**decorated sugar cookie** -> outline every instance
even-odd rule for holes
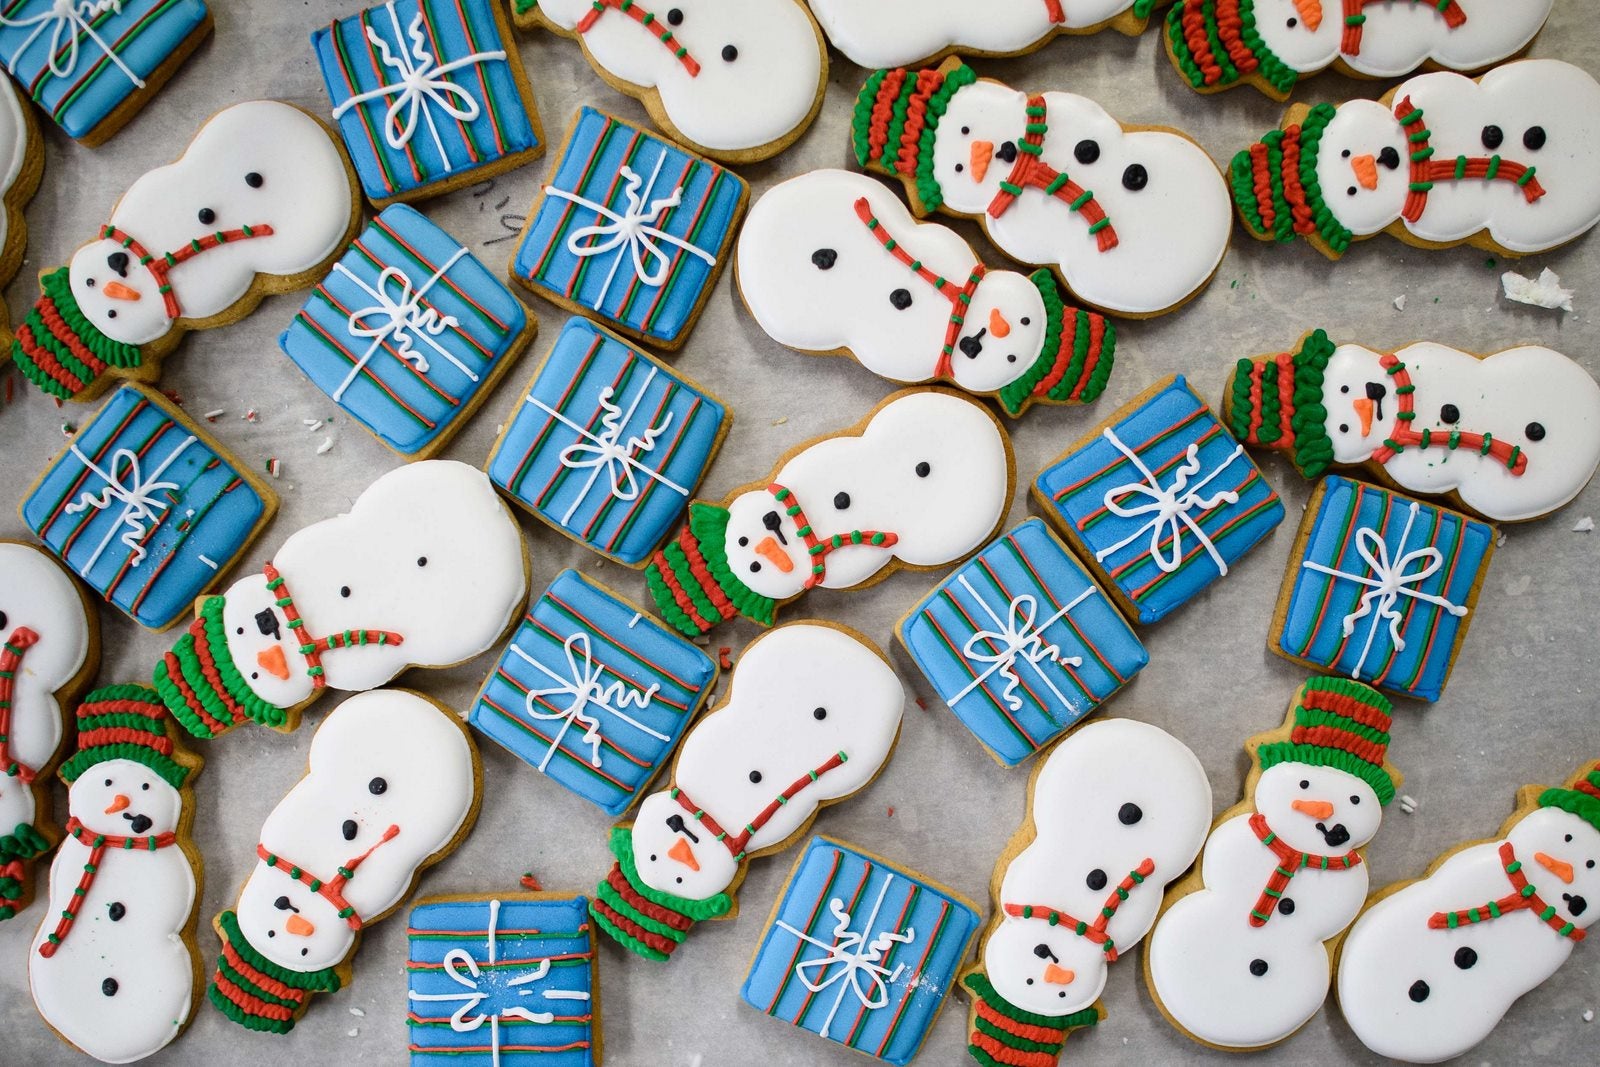
[[[1149,990],[1169,1022],[1197,1042],[1227,1050],[1258,1050],[1289,1038],[1318,1012],[1327,996],[1338,941],[1361,908],[1370,884],[1364,850],[1379,830],[1384,806],[1393,798],[1402,778],[1387,761],[1391,704],[1377,692],[1349,679],[1317,678],[1299,689],[1283,727],[1245,743],[1254,764],[1245,782],[1246,797],[1214,822],[1199,868],[1173,889],[1144,952],[1144,973]]]
[[[692,637],[740,614],[764,626],[773,625],[779,606],[814,587],[846,589],[868,583],[896,566],[933,567],[960,560],[991,538],[1005,514],[1014,477],[1010,442],[995,416],[979,403],[943,389],[912,389],[890,395],[857,427],[798,446],[766,479],[735,492],[724,505],[693,501],[686,526],[653,557],[646,572],[648,588],[664,620]]]
[[[1110,28],[1135,37],[1144,31],[1153,10],[1168,0],[1007,0],[979,5],[952,0],[808,0],[830,43],[855,64],[869,68],[916,65],[937,60],[953,52],[979,56],[1010,56],[1034,51],[1056,36],[1087,34]]]
[[[1211,158],[1189,137],[1170,129],[1125,127],[1093,100],[1067,92],[1025,93],[983,78],[954,57],[932,70],[888,69],[871,73],[858,96],[851,130],[855,160],[864,167],[901,179],[917,215],[938,211],[979,219],[997,248],[1020,262],[1053,267],[1078,298],[1106,311],[1133,316],[1159,315],[1180,306],[1208,283],[1226,250],[1231,227],[1227,187]]]
[[[1103,1010],[1097,1004],[1110,964],[1133,948],[1153,924],[1166,886],[1189,868],[1205,840],[1211,812],[1211,790],[1200,761],[1182,742],[1156,727],[1126,718],[1094,722],[1077,729],[1052,750],[1031,779],[1029,816],[1000,858],[991,887],[997,907],[979,952],[979,964],[965,975],[962,985],[972,997],[970,1053],[981,1064],[1054,1064],[1071,1029],[1098,1024]]]
[[[0,921],[9,919],[28,906],[34,891],[33,865],[59,838],[50,811],[48,778],[63,740],[64,704],[89,681],[99,661],[98,616],[82,589],[44,551],[23,543],[0,540]]]
[[[1419,342],[1386,353],[1351,343],[1335,344],[1321,329],[1304,336],[1294,351],[1238,361],[1224,398],[1224,420],[1245,444],[1285,452],[1305,477],[1316,478],[1332,467],[1359,466],[1406,490],[1422,494],[1445,495],[1490,520],[1519,521],[1540,517],[1568,503],[1586,486],[1600,463],[1600,386],[1580,364],[1553,349],[1528,344],[1482,357],[1433,342]]]
[[[288,1033],[308,1007],[312,993],[334,992],[351,980],[353,958],[365,926],[386,917],[408,896],[421,870],[440,860],[468,834],[477,814],[481,773],[477,750],[454,711],[409,690],[389,689],[355,694],[328,715],[312,739],[307,772],[267,816],[256,849],[257,859],[233,909],[221,912],[213,923],[224,945],[207,994],[213,1006],[235,1022],[257,1032]]]
[[[189,1023],[201,982],[195,951],[195,916],[202,862],[190,836],[195,809],[191,788],[203,762],[178,744],[176,728],[153,691],[139,685],[115,685],[91,692],[77,710],[78,750],[59,770],[68,787],[69,811],[66,833],[50,871],[49,906],[29,951],[28,978],[34,1001],[46,1023],[70,1045],[104,1062],[122,1064],[142,1059],[167,1046]]]
[[[1021,415],[1032,402],[1087,403],[1099,397],[1112,370],[1117,329],[1105,317],[1064,305],[1052,273],[1042,269],[1027,275],[1007,270],[989,270],[955,232],[934,223],[918,224],[891,190],[869,177],[839,170],[821,170],[788,180],[765,193],[753,207],[739,237],[738,282],[745,303],[765,331],[780,342],[809,352],[849,352],[871,371],[896,382],[946,381],[975,394],[995,394],[1008,415]]]
[[[224,592],[197,603],[197,617],[154,670],[155,686],[178,721],[194,736],[208,740],[248,721],[286,731],[297,727],[301,709],[330,689],[352,691],[377,688],[410,666],[447,667],[487,651],[509,627],[528,592],[527,567],[520,530],[481,471],[456,461],[432,460],[402,466],[378,478],[356,499],[349,512],[305,527],[288,537],[260,573],[240,579]]]
[[[1556,975],[1600,913],[1600,764],[1591,762],[1560,788],[1525,787],[1519,792],[1517,809],[1500,830],[1500,840],[1467,843],[1440,857],[1420,880],[1399,883],[1378,892],[1347,935],[1338,962],[1338,1002],[1346,1020],[1367,1048],[1384,1057],[1430,1064],[1463,1055],[1485,1041],[1519,998]]]
[[[657,6],[626,0],[510,0],[519,27],[543,27],[578,40],[592,66],[612,87],[640,99],[656,123],[676,140],[701,153],[730,162],[751,162],[773,156],[793,143],[817,115],[826,83],[827,57],[821,33],[802,0],[670,0]]]
[[[1600,108],[1600,83],[1582,69],[1554,59],[1509,62],[1476,80],[1449,71],[1424,74],[1403,83],[1380,99],[1292,106],[1281,127],[1235,155],[1229,168],[1234,199],[1245,228],[1258,239],[1289,243],[1300,235],[1330,258],[1339,258],[1352,242],[1384,231],[1421,248],[1467,243],[1508,254],[1544,252],[1580,236],[1600,220],[1600,184],[1592,177],[1600,163],[1600,134],[1589,120]]]
[[[0,77],[0,286],[10,281],[22,264],[27,241],[27,228],[23,209],[36,192],[43,174],[44,148],[36,123],[26,106],[17,87]],[[9,311],[0,307],[0,329],[9,329]]]
[[[277,101],[259,100],[229,106],[206,121],[177,162],[147,172],[133,182],[89,243],[78,249],[68,265],[40,274],[41,297],[16,330],[11,356],[23,373],[45,392],[63,399],[87,400],[104,391],[116,378],[157,379],[160,357],[174,349],[186,331],[226,324],[249,312],[265,294],[295,290],[314,283],[355,230],[360,204],[347,161],[327,126],[297,107]]]
[[[597,888],[590,909],[602,932],[646,959],[665,961],[698,921],[730,916],[737,911],[736,890],[749,859],[777,850],[806,829],[821,806],[844,798],[866,786],[885,765],[897,740],[905,696],[899,680],[877,647],[852,630],[824,623],[793,623],[771,630],[751,643],[736,662],[726,700],[697,723],[680,747],[669,786],[644,798],[633,822],[612,828],[609,844],[617,862]]]

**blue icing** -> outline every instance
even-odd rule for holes
[[[1431,701],[1438,700],[1447,681],[1456,645],[1470,624],[1471,613],[1459,615],[1440,603],[1399,592],[1391,598],[1356,580],[1303,565],[1307,562],[1361,578],[1376,578],[1371,561],[1362,554],[1358,530],[1367,529],[1380,536],[1383,548],[1366,538],[1366,554],[1401,576],[1419,574],[1428,567],[1432,553],[1403,562],[1406,556],[1432,548],[1439,550],[1439,566],[1424,579],[1405,581],[1402,587],[1468,609],[1491,550],[1495,532],[1488,524],[1382,489],[1337,476],[1328,477],[1315,513],[1307,518],[1309,534],[1303,556],[1289,575],[1292,586],[1276,646],[1285,654],[1400,694]],[[1404,649],[1396,651],[1388,619],[1379,617],[1387,608],[1400,614]],[[1363,594],[1371,593],[1368,613],[1354,620],[1349,637],[1342,632],[1346,618],[1361,610]]]
[[[212,452],[192,427],[176,421],[135,386],[122,386],[73,440],[69,448],[56,458],[21,507],[23,520],[52,550],[112,604],[146,627],[161,628],[185,613],[201,593],[213,586],[251,539],[267,505],[229,457]],[[128,462],[129,454],[137,458],[137,470]],[[143,509],[154,517],[140,519]],[[102,474],[116,480],[113,488]]]
[[[335,117],[365,192],[373,200],[386,199],[453,178],[501,159],[539,146],[534,124],[506,56],[490,56],[505,49],[491,0],[392,0],[313,32],[311,39],[335,111],[352,97],[390,87],[392,91],[346,108]],[[461,91],[442,89],[436,93],[465,115],[469,98],[476,106],[476,117],[467,122],[453,116],[430,94],[407,98],[401,85],[402,66],[422,73],[458,62],[463,64],[430,79],[458,86]],[[398,150],[389,144],[385,134],[387,113],[400,101],[396,116],[403,131],[413,113],[407,99],[418,101],[411,137]],[[395,62],[388,65],[366,34],[370,26],[385,43]],[[422,12],[423,53],[419,55],[408,28]]]
[[[901,641],[940,697],[1003,764],[1016,765],[1055,739],[1130,681],[1149,662],[1146,650],[1114,604],[1039,518],[1029,519],[997,539],[936,587],[907,617],[899,629]]]
[[[106,0],[78,0],[72,5],[81,17],[86,9],[97,13],[86,21],[96,37],[111,47],[120,65],[72,18],[72,12],[55,14],[53,0],[2,0],[0,10],[0,56],[21,88],[69,135],[78,139],[89,133],[128,98],[140,90],[129,73],[143,82],[207,19],[207,8],[203,0],[122,0],[118,5]],[[66,76],[55,75],[50,69],[51,57]]]
[[[593,1019],[595,984],[593,945],[587,912],[588,898],[577,896],[561,899],[475,899],[426,902],[412,910],[409,923],[408,1016],[412,1067],[449,1064],[459,1067],[593,1067],[596,1030]],[[457,1030],[450,1021],[460,1011],[463,1027],[481,1019],[474,1028]]]
[[[814,837],[808,844],[765,931],[740,994],[751,1007],[892,1064],[908,1064],[921,1045],[966,956],[980,918],[970,906],[905,871],[828,838]],[[849,919],[841,936],[834,900]],[[826,987],[813,992],[806,984]]]
[[[727,413],[721,404],[671,370],[583,319],[569,319],[489,459],[487,470],[494,484],[545,521],[605,555],[631,565],[642,562],[667,535],[680,516],[716,450]]]
[[[527,311],[501,280],[452,236],[410,207],[393,204],[370,223],[311,296],[279,340],[281,348],[310,379],[353,417],[402,455],[415,455],[457,428],[455,423],[489,381],[527,325]],[[415,309],[397,323],[388,309],[406,306],[415,297]],[[379,283],[385,269],[400,271]],[[378,336],[353,334],[355,328]]]
[[[526,613],[468,715],[471,725],[568,789],[616,817],[626,811],[660,770],[703,702],[716,675],[716,665],[702,650],[573,570],[563,571]],[[569,716],[579,690],[587,693],[576,716]]]
[[[720,265],[709,262],[724,258],[746,188],[744,181],[718,165],[686,152],[665,140],[589,107],[579,110],[571,137],[513,259],[512,274],[559,299],[572,302],[623,328],[673,345],[687,332],[704,292],[715,280]],[[650,225],[662,235],[647,235],[651,244],[668,258],[665,267],[641,241],[638,250],[647,275],[667,270],[659,285],[648,285],[635,268],[629,242],[618,242],[612,250],[579,257],[568,244],[576,237],[579,248],[603,247],[611,243],[617,221],[554,193],[552,187],[602,205],[618,216],[650,214],[652,205],[680,192],[679,205],[664,208]],[[632,198],[620,169],[627,165],[639,181]],[[696,255],[675,241],[700,249]]]
[[[1175,515],[1164,523],[1157,516],[1158,494],[1143,473],[1102,433],[1058,458],[1035,481],[1036,494],[1074,541],[1079,542],[1137,608],[1138,621],[1152,624],[1180,606],[1221,577],[1223,567],[1233,564],[1283,520],[1284,507],[1255,464],[1179,375],[1146,398],[1117,412],[1110,431],[1149,468],[1162,493],[1193,502],[1184,512],[1205,536]],[[1153,534],[1159,533],[1160,555],[1170,562],[1174,553],[1171,530],[1178,529],[1176,570],[1163,568],[1152,553]],[[1124,511],[1140,511],[1132,516],[1116,515],[1105,508],[1109,492]],[[1196,469],[1187,474],[1186,448],[1196,444]],[[1218,497],[1225,492],[1237,493],[1236,503]],[[1221,567],[1205,546],[1208,541],[1222,562]]]

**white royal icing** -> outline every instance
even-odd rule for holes
[[[0,197],[7,197],[21,173],[27,158],[29,142],[29,132],[16,87],[8,82],[0,90]],[[11,211],[0,211],[0,251],[5,248],[12,229]]]
[[[742,862],[684,806],[684,799],[709,815],[730,834],[737,834],[784,791],[839,754],[846,759],[800,789],[749,837],[743,852],[752,853],[781,845],[808,823],[822,803],[845,797],[866,785],[886,762],[898,733],[904,701],[902,685],[875,647],[836,628],[820,624],[796,623],[774,628],[749,645],[736,663],[728,701],[701,720],[684,740],[672,777],[672,787],[683,794],[676,800],[670,788],[645,797],[631,830],[632,848],[640,877],[652,888],[693,900],[704,900],[728,888]]]
[[[813,12],[832,45],[860,67],[875,68],[915,65],[952,50],[973,54],[1010,55],[1031,50],[1055,33],[1094,30],[1132,9],[1135,0],[988,0],[980,5],[957,0],[809,0]],[[1144,19],[1129,22],[1129,29],[1142,28]]]

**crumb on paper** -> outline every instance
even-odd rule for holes
[[[1404,311],[1407,301],[1407,294],[1400,294],[1393,299],[1392,303],[1397,311]]]
[[[259,421],[259,413],[255,408],[249,408],[240,417],[248,422],[254,423]]]
[[[718,660],[720,668],[725,671],[732,669],[731,654],[732,650],[731,646],[720,646],[718,652]]]
[[[1585,1023],[1592,1023],[1595,1017],[1595,1012],[1592,1010],[1587,1010],[1583,1013],[1582,1018]]]
[[[1535,280],[1513,271],[1503,272],[1501,279],[1505,298],[1514,302],[1555,310],[1572,311],[1574,290],[1562,288],[1560,276],[1546,266]]]
[[[271,457],[265,463],[264,467],[267,473],[272,477],[276,479],[281,477],[282,461],[276,457]]]
[[[1506,533],[1502,532],[1496,537],[1495,544],[1497,548],[1502,547],[1507,543],[1508,537]]]
[[[62,422],[60,429],[62,436],[69,439],[76,435],[77,429],[74,423],[68,422]]]
[[[538,878],[531,872],[525,872],[519,880],[519,884],[524,888],[535,892],[544,890],[542,884]]]
[[[915,701],[920,710],[927,710],[927,705],[925,699],[921,697],[916,697]]]
[[[184,403],[181,393],[175,389],[167,389],[160,392],[176,406],[183,407]]]
[[[1572,532],[1588,533],[1595,531],[1595,521],[1593,517],[1589,516],[1584,516],[1575,523],[1572,528]]]
[[[778,426],[786,424],[788,420],[788,416],[782,416],[772,421],[771,425]]]
[[[895,813],[895,807],[891,805],[887,807],[887,817],[892,818]]]
[[[203,417],[207,422],[212,423],[216,422],[219,417],[226,413],[226,409],[218,408],[205,413]]]
[[[1418,801],[1407,793],[1399,798],[1399,806],[1401,811],[1406,814],[1413,814],[1419,809],[1420,805]]]
[[[366,1014],[364,1010],[358,1007],[350,1007],[349,1012],[352,1016],[359,1017],[364,1017]]]
[[[317,447],[315,452],[319,455],[325,454],[330,451],[334,446],[334,442],[331,436],[325,436],[322,442]]]
[[[347,1032],[347,1036],[353,1038],[359,1036],[359,1029],[353,1028]]]
[[[302,420],[302,424],[307,428],[308,432],[314,432],[321,429],[323,425],[323,420],[319,419],[306,418]]]

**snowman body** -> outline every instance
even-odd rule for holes
[[[69,788],[69,811],[83,823],[85,840],[70,836],[62,842],[50,868],[49,907],[29,952],[29,980],[34,1000],[47,1023],[78,1048],[107,1063],[128,1063],[148,1056],[172,1040],[189,1018],[195,981],[194,963],[184,936],[196,898],[196,876],[183,849],[175,843],[152,850],[110,848],[101,855],[87,893],[77,895],[95,834],[148,837],[177,831],[183,803],[180,792],[142,763],[116,758],[92,766]],[[38,951],[68,908],[78,911],[69,933],[48,958]]]
[[[1501,851],[1502,840],[1477,844],[1457,852],[1426,877],[1378,901],[1354,924],[1339,958],[1338,993],[1341,1012],[1364,1044],[1379,1055],[1412,1062],[1438,1062],[1462,1055],[1486,1038],[1517,999],[1553,976],[1573,951],[1575,941],[1559,934],[1528,908],[1452,929],[1430,928],[1432,915],[1483,906],[1512,892]],[[1505,839],[1543,900],[1556,908],[1555,918],[1581,931],[1593,924],[1600,899],[1600,831],[1576,816],[1558,808],[1540,808],[1519,819]]]
[[[977,548],[992,532],[1007,508],[1011,461],[1008,443],[995,417],[977,403],[945,391],[921,390],[901,394],[878,409],[860,434],[826,438],[809,445],[782,465],[771,482],[793,495],[780,501],[771,487],[747,491],[732,500],[723,545],[732,574],[756,593],[775,599],[791,598],[811,585],[840,589],[861,584],[895,561],[914,566],[934,566],[952,562]],[[818,542],[840,535],[845,543],[822,553],[809,553],[805,524]],[[854,531],[893,533],[893,543],[851,542]],[[819,558],[824,569],[819,581],[814,569]],[[797,503],[802,513],[789,511]]]
[[[915,64],[952,50],[981,55],[1011,55],[1027,51],[1051,34],[1094,29],[1128,12],[1135,0],[997,0],[983,5],[980,18],[970,3],[954,0],[811,0],[811,8],[831,43],[851,61],[868,69]],[[1144,25],[1142,18],[1129,27],[1135,32]]]
[[[659,7],[586,0],[540,0],[536,10],[554,27],[579,37],[592,60],[609,79],[656,93],[673,133],[704,151],[730,153],[786,144],[808,122],[817,105],[826,63],[821,39],[811,18],[798,0],[677,0]]]
[[[674,769],[672,787],[645,798],[629,833],[639,875],[650,888],[690,900],[706,900],[727,889],[739,873],[744,855],[775,848],[806,826],[822,804],[851,794],[870,782],[888,759],[899,730],[905,694],[897,678],[877,650],[843,630],[823,624],[797,623],[775,628],[750,645],[736,664],[729,701],[702,720],[686,738]],[[712,821],[733,835],[755,826],[742,845],[718,839]]]
[[[1037,287],[1022,273],[999,270],[984,272],[970,292],[951,297],[885,247],[883,237],[958,290],[982,266],[966,242],[943,225],[916,222],[897,196],[881,183],[861,174],[823,169],[788,180],[768,191],[752,206],[739,236],[737,268],[741,293],[761,327],[780,343],[811,352],[849,350],[868,370],[896,382],[915,383],[946,377],[973,392],[994,392],[1031,369],[1043,348],[1047,325],[1045,302]],[[951,333],[954,316],[963,319]]]
[[[1030,96],[995,82],[980,80],[957,89],[935,131],[932,172],[948,211],[982,217],[989,237],[1006,254],[1024,263],[1054,266],[1077,297],[1104,310],[1134,314],[1157,314],[1184,302],[1208,282],[1227,248],[1232,212],[1228,190],[1217,167],[1198,145],[1177,133],[1159,130],[1127,131],[1095,101],[1069,92],[1042,93],[1045,128],[1037,159],[1094,195],[1080,207],[1039,187],[1027,186],[1011,201],[1000,200],[1002,183],[1013,183],[1016,161],[1030,156],[1016,147],[1028,127],[1040,122],[1027,113]],[[1109,223],[1097,230],[1091,202]]]
[[[1523,346],[1480,358],[1436,343],[1422,342],[1395,351],[1415,390],[1409,395],[1415,418],[1397,421],[1402,398],[1382,354],[1357,345],[1338,345],[1323,374],[1324,428],[1332,444],[1334,462],[1356,464],[1381,456],[1385,473],[1402,487],[1424,494],[1455,492],[1467,506],[1489,518],[1512,521],[1536,517],[1566,504],[1588,483],[1600,461],[1600,386],[1577,362],[1547,347]],[[1488,454],[1479,447],[1448,447],[1452,433],[1487,435],[1504,447],[1514,447],[1522,465],[1520,472],[1500,449]],[[1408,445],[1392,455],[1384,444],[1403,430],[1428,434],[1431,446]]]
[[[77,250],[70,263],[71,292],[84,316],[109,339],[135,345],[156,341],[168,333],[177,318],[193,323],[222,314],[249,292],[259,275],[295,276],[316,268],[336,249],[351,225],[355,193],[344,158],[330,131],[312,116],[286,103],[264,100],[233,105],[210,118],[177,162],[146,172],[129,187],[106,221],[119,232],[101,237]],[[228,239],[179,261],[163,274],[141,265],[140,248],[158,262],[222,232]],[[173,299],[164,298],[163,285],[170,285]]]

